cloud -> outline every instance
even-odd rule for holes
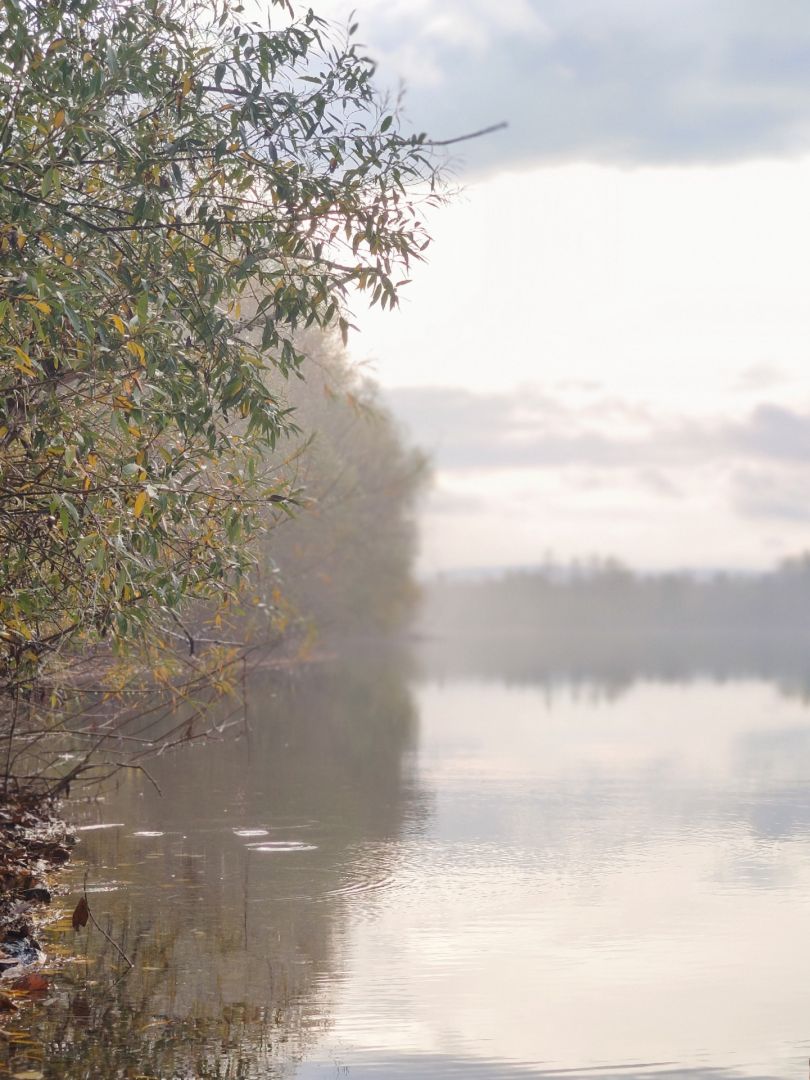
[[[648,483],[661,488],[662,476],[653,472],[655,466],[679,467],[714,461],[767,460],[810,465],[810,414],[770,404],[759,405],[742,422],[702,421],[654,415],[651,411],[610,399],[595,400],[583,405],[572,405],[560,398],[523,388],[507,393],[485,395],[447,387],[390,388],[385,394],[394,411],[444,469],[557,468],[587,465],[601,468],[642,467]]]
[[[695,474],[702,469],[700,488],[725,501],[732,512],[744,518],[799,524],[810,524],[810,414],[763,403],[739,421],[700,421],[661,415],[611,399],[595,399],[579,404],[526,388],[509,393],[481,395],[459,388],[422,387],[387,390],[386,397],[415,440],[431,453],[443,484],[427,508],[433,513],[465,514],[481,507],[482,496],[474,493],[479,485],[484,492],[498,486],[504,474],[539,476],[543,474],[570,490],[637,492],[644,505],[651,499],[675,502],[696,498]]]
[[[742,516],[799,524],[810,524],[810,466],[804,469],[787,471],[744,468],[736,470],[732,479],[732,494],[734,507]]]
[[[733,389],[744,391],[758,391],[771,390],[776,387],[783,384],[790,379],[789,373],[776,365],[761,363],[750,365],[740,372]]]
[[[431,514],[454,517],[480,513],[482,506],[482,498],[480,494],[474,495],[456,491],[451,487],[445,487],[440,482],[431,488],[427,496],[425,509]]]
[[[605,399],[574,407],[562,399],[525,388],[509,393],[478,395],[462,389],[431,387],[390,389],[385,394],[390,405],[423,447],[433,454],[438,466],[445,469],[508,469],[583,466],[613,468],[692,463],[700,452],[696,439],[705,449],[712,441],[711,433],[686,423],[656,432],[656,418],[637,406]]]
[[[640,0],[505,0],[495,6],[479,0],[368,0],[358,7],[362,34],[381,63],[381,76],[392,84],[403,77],[409,86],[408,111],[415,124],[442,139],[507,118],[509,131],[463,147],[465,157],[476,170],[549,160],[690,163],[797,154],[810,148],[810,5],[797,0],[672,0],[666,4]],[[333,0],[327,9],[342,15],[350,4]]]
[[[762,405],[755,410],[747,422],[738,428],[732,438],[742,452],[754,457],[762,457],[810,463],[810,414],[800,414],[786,408],[772,405]]]
[[[641,469],[636,474],[639,483],[649,491],[663,498],[674,499],[680,499],[684,497],[684,490],[662,471],[658,469]]]

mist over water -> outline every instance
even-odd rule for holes
[[[226,0],[11,2],[0,5],[0,768],[0,1080],[795,1080],[810,1060],[810,428],[809,5],[615,0],[320,0]]]
[[[788,1077],[801,1075],[808,1055],[810,872],[810,713],[802,692],[808,677],[797,646],[773,663],[728,641],[714,654],[648,642],[636,650],[622,642],[543,645],[476,648],[434,640],[403,652],[379,649],[310,669],[284,683],[259,671],[253,675],[250,734],[174,758],[159,758],[152,772],[164,795],[129,773],[102,801],[75,806],[79,825],[126,824],[83,832],[72,880],[78,890],[86,868],[95,912],[136,961],[135,971],[117,981],[117,957],[97,935],[88,939],[86,964],[67,964],[58,1000],[32,1017],[32,1045],[11,1047],[16,1072],[36,1052],[48,1077],[122,1076],[221,1077],[488,1077],[555,1076]]]

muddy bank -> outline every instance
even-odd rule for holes
[[[56,873],[70,858],[76,837],[59,815],[60,804],[54,799],[45,799],[39,794],[17,794],[4,795],[0,801],[0,1012],[16,1009],[13,992],[40,992],[47,989],[47,981],[35,972],[45,959],[38,938],[40,930],[49,917],[53,882]]]

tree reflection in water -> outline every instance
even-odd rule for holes
[[[54,989],[44,1003],[25,1011],[5,1040],[1,1061],[11,1074],[41,1071],[46,1078],[156,1077],[247,1078],[283,1075],[328,1027],[348,901],[374,904],[375,886],[390,877],[400,837],[420,830],[430,810],[413,777],[416,716],[401,661],[378,656],[373,663],[314,668],[280,681],[278,674],[256,673],[251,692],[252,723],[246,736],[160,759],[151,770],[164,793],[162,798],[133,774],[122,775],[101,802],[71,806],[80,824],[124,822],[121,828],[84,832],[75,864],[65,877],[78,890],[86,868],[95,915],[136,962],[133,972],[119,971],[117,954],[97,935],[74,937],[67,917],[48,934],[51,955],[63,948],[68,957],[54,975]],[[70,956],[86,944],[86,964]],[[289,851],[272,848],[284,840]]]

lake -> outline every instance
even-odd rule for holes
[[[254,673],[247,733],[159,759],[149,767],[162,795],[138,773],[125,773],[96,800],[77,799],[68,806],[81,838],[67,881],[66,912],[77,902],[85,873],[91,910],[136,964],[130,973],[96,930],[75,934],[65,918],[46,935],[49,953],[64,956],[46,1001],[22,1013],[0,1055],[11,1075],[80,1078],[373,1078],[692,1077],[806,1077],[810,1042],[810,708],[801,678],[708,664],[657,671],[627,662],[621,679],[599,667],[510,666],[468,662],[458,647],[449,657],[434,649],[406,657],[386,653],[303,669],[292,677]]]

